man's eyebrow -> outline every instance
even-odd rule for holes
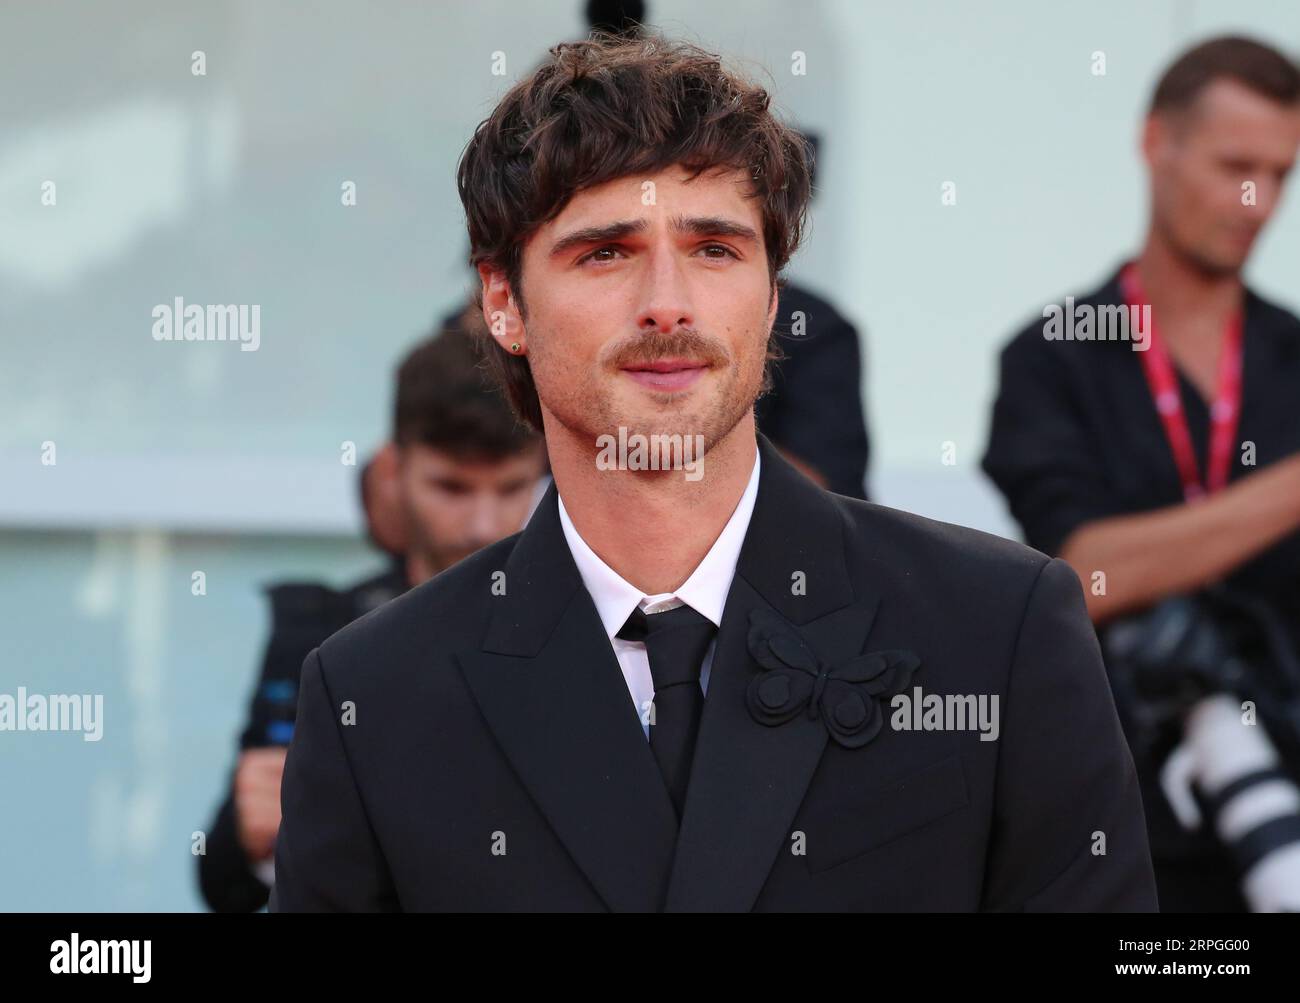
[[[612,242],[646,230],[649,224],[645,219],[619,221],[603,225],[585,227],[571,232],[558,239],[551,248],[550,256],[559,256],[575,247],[597,243]]]
[[[643,219],[617,221],[612,223],[581,228],[564,235],[553,244],[549,255],[557,257],[579,246],[617,241],[633,234],[645,232],[649,225],[647,220]],[[756,230],[746,224],[722,217],[688,217],[676,216],[670,224],[674,232],[704,237],[728,237],[758,241]]]
[[[678,217],[673,218],[671,225],[674,231],[704,237],[709,236],[730,237],[758,241],[758,236],[754,229],[746,224],[722,217]]]

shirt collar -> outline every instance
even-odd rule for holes
[[[592,598],[608,637],[612,640],[635,608],[674,599],[686,604],[719,626],[757,495],[760,465],[759,450],[755,449],[754,463],[749,480],[733,513],[710,549],[683,585],[671,593],[648,597],[607,565],[580,536],[567,513],[562,497],[558,499],[559,518],[568,545],[583,581]]]

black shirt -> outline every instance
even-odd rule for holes
[[[1185,502],[1177,467],[1146,382],[1138,352],[1125,341],[1048,341],[1039,319],[1016,335],[1001,355],[1000,382],[983,469],[1000,488],[1029,545],[1055,557],[1068,536],[1086,522],[1120,514],[1140,513]],[[1246,290],[1243,347],[1243,399],[1230,483],[1300,450],[1300,318]],[[1292,615],[1300,648],[1300,534],[1295,532],[1234,571],[1224,582],[1232,588],[1267,598]],[[1179,389],[1202,478],[1206,472],[1210,423],[1208,404],[1182,372],[1178,372]],[[1101,288],[1075,302],[1095,306],[1124,304],[1117,270]],[[1255,443],[1255,466],[1244,466],[1242,443]]]

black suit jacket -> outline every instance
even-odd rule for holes
[[[492,545],[339,632],[308,656],[284,782],[272,910],[1154,910],[1156,903],[1140,797],[1077,578],[1068,566],[1016,543],[827,493],[797,473],[761,434],[762,466],[756,503],[724,610],[681,828],[613,652],[563,537],[553,484],[523,532]],[[843,748],[807,713],[774,728],[755,722],[745,692],[759,668],[747,647],[748,613],[772,609],[798,630],[823,661],[842,661],[869,650],[910,649],[922,662],[913,680],[927,693],[999,695],[1000,738],[983,743],[978,732],[884,730],[860,749]],[[791,586],[801,571],[807,594]]]

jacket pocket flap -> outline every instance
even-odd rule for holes
[[[868,795],[815,809],[806,820],[808,870],[815,873],[840,864],[966,806],[968,795],[959,755],[955,754],[908,775]]]

